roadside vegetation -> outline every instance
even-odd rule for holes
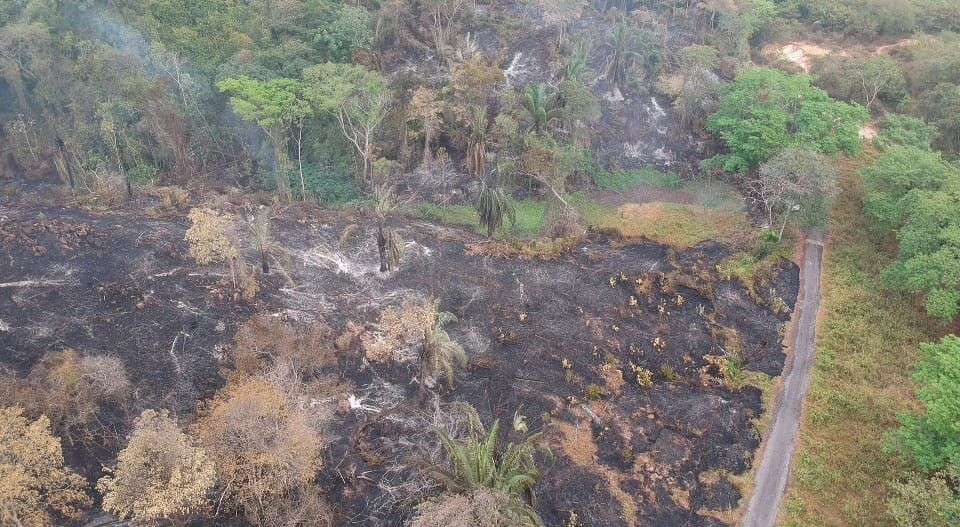
[[[884,287],[880,274],[890,258],[885,252],[885,244],[877,244],[871,233],[871,224],[860,209],[864,193],[857,171],[870,159],[843,159],[840,174],[841,194],[831,214],[831,228],[822,274],[822,307],[824,315],[818,327],[816,359],[794,462],[794,478],[783,505],[783,525],[791,527],[811,525],[895,525],[885,510],[891,487],[910,464],[905,460],[890,456],[884,449],[886,435],[896,427],[898,413],[917,410],[912,400],[911,370],[918,357],[917,344],[935,335],[932,322],[906,306],[916,306],[914,301]]]

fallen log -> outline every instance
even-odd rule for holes
[[[36,287],[47,287],[68,285],[72,282],[61,280],[22,280],[24,281],[19,281],[0,283],[0,289],[5,288]]]

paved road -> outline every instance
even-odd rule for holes
[[[804,261],[802,268],[802,298],[792,351],[792,358],[788,368],[774,416],[773,426],[767,439],[761,463],[756,473],[754,491],[740,527],[774,527],[779,512],[781,499],[785,492],[792,458],[795,450],[803,400],[807,391],[814,357],[816,318],[820,300],[820,279],[824,237],[822,231],[811,231],[806,241]]]

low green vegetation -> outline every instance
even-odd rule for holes
[[[678,175],[673,172],[663,172],[650,167],[636,170],[597,171],[593,180],[600,189],[622,192],[631,187],[641,184],[650,186],[676,189],[681,187],[682,183]]]
[[[942,338],[939,343],[926,343],[920,345],[921,357],[914,379],[917,385],[916,395],[923,407],[923,412],[917,415],[905,414],[900,417],[901,427],[895,436],[904,450],[914,457],[921,469],[930,472],[943,469],[949,464],[957,465],[960,461],[960,431],[957,426],[960,418],[960,339],[952,334]]]
[[[509,236],[530,237],[535,236],[541,232],[547,205],[545,201],[533,200],[510,200],[514,211],[514,222],[506,221],[503,228],[505,233],[498,236]],[[419,213],[448,225],[467,227],[479,233],[485,231],[481,226],[480,218],[474,206],[461,204],[439,205],[428,203],[422,203],[416,208]]]
[[[884,453],[885,435],[896,426],[898,414],[913,409],[910,371],[918,356],[917,345],[932,336],[931,323],[910,307],[914,302],[885,287],[880,276],[889,259],[873,241],[871,226],[859,207],[863,194],[855,167],[845,161],[840,178],[842,193],[832,213],[831,239],[826,251],[822,279],[822,309],[827,315],[818,326],[817,356],[794,460],[794,478],[785,500],[783,527],[868,525],[881,527],[896,525],[885,509],[893,487],[909,464],[907,460]]]

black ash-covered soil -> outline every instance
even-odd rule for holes
[[[391,219],[408,246],[399,271],[379,273],[375,221],[353,213],[333,213],[273,221],[276,236],[289,255],[284,268],[290,280],[277,273],[261,278],[262,289],[253,303],[235,302],[220,284],[230,276],[225,268],[197,266],[186,253],[184,219],[156,219],[130,213],[97,216],[74,208],[0,208],[0,284],[35,280],[36,284],[0,288],[0,366],[22,376],[46,352],[69,347],[122,359],[136,388],[137,407],[167,407],[186,417],[223,384],[224,353],[239,325],[256,312],[282,313],[294,325],[323,320],[339,331],[349,322],[372,328],[382,310],[410,298],[435,297],[460,319],[447,330],[471,355],[469,366],[457,372],[455,389],[441,391],[440,402],[469,401],[487,421],[495,417],[509,423],[517,411],[537,430],[546,422],[555,458],[543,460],[537,508],[548,526],[562,524],[574,510],[584,525],[722,525],[702,511],[734,507],[739,492],[718,474],[746,471],[758,442],[752,421],[762,412],[759,389],[729,390],[703,357],[724,355],[732,334],[739,336],[744,369],[778,375],[785,363],[780,333],[788,315],[774,313],[767,305],[775,294],[791,307],[797,300],[798,268],[785,261],[773,283],[752,297],[740,283],[718,280],[716,266],[730,251],[715,242],[680,251],[652,243],[627,243],[610,235],[592,234],[585,243],[550,261],[470,255],[470,247],[484,242],[471,234],[416,220]],[[356,348],[340,354],[336,372],[360,406],[338,417],[327,431],[326,466],[319,479],[335,504],[341,524],[398,525],[407,513],[388,492],[398,454],[411,439],[433,440],[423,424],[437,402],[417,396],[415,351],[401,364],[370,364]],[[582,443],[592,462],[580,460],[562,431],[590,429]],[[653,387],[638,386],[631,365],[651,371]],[[587,398],[588,385],[600,387],[600,399]],[[357,225],[354,235],[341,237],[348,225]],[[95,477],[95,463],[86,463],[87,475]]]

